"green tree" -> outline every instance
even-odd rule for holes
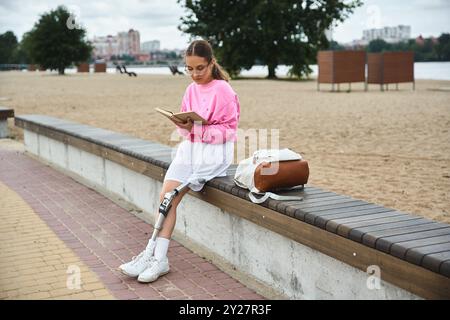
[[[330,43],[329,41],[329,45],[328,49],[330,50],[337,51],[342,51],[347,49],[342,45],[335,41],[331,41]]]
[[[34,63],[31,57],[30,53],[31,51],[29,47],[29,31],[22,36],[22,39],[18,45],[15,49],[12,54],[12,63],[23,64],[25,64]]]
[[[0,35],[0,63],[4,64],[13,63],[13,54],[16,49],[18,45],[18,41],[17,38],[12,31],[8,31]]]
[[[368,44],[367,49],[367,51],[371,53],[382,53],[380,52],[391,50],[391,45],[385,41],[381,39],[375,39],[377,40],[373,40]]]
[[[30,32],[26,47],[33,60],[43,67],[54,70],[58,70],[59,74],[64,74],[64,69],[71,65],[86,61],[90,57],[92,50],[91,44],[85,40],[86,30],[76,24],[74,18],[64,6],[59,6],[54,10],[43,14]]]
[[[443,61],[450,61],[450,34],[448,33],[443,33],[438,39],[439,43],[436,47],[436,51],[438,58],[438,60]]]
[[[268,78],[275,78],[275,69],[281,62],[292,66],[289,74],[299,77],[306,76],[313,71],[309,67],[315,60],[318,49],[328,48],[328,42],[325,35],[325,31],[336,22],[343,21],[354,9],[363,3],[359,0],[348,1],[328,0],[285,0],[281,1],[267,0],[178,0],[184,8],[188,9],[188,14],[181,18],[180,30],[191,35],[191,38],[202,37],[211,43],[220,62],[231,75],[235,76],[243,69],[249,69],[258,61],[268,66]]]

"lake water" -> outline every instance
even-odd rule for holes
[[[416,62],[414,65],[415,79],[450,80],[450,62]],[[170,75],[171,73],[168,67],[129,67],[126,71],[132,71],[138,74]],[[241,76],[254,77],[264,77],[267,75],[268,71],[266,66],[255,66],[248,70],[244,70],[241,72]],[[289,69],[289,67],[281,64],[276,70],[276,75],[282,77],[286,76]],[[313,70],[312,77],[317,77],[317,65],[312,65],[311,68]],[[107,73],[116,73],[115,68],[107,68]],[[76,69],[66,69],[66,73],[75,73]]]

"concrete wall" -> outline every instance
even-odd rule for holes
[[[350,266],[301,244],[187,194],[179,206],[175,231],[176,239],[188,247],[191,243],[233,266],[246,276],[264,284],[282,296],[292,299],[415,299],[419,297],[381,280],[380,289],[368,289],[369,274]],[[25,146],[28,151],[59,167],[85,179],[95,186],[109,191],[142,209],[144,220],[153,222],[159,204],[159,193],[162,186],[160,182],[130,170],[113,162],[26,130],[24,134]]]
[[[7,138],[9,135],[8,124],[7,119],[0,119],[0,138]]]

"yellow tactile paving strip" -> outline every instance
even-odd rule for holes
[[[46,224],[18,194],[0,182],[0,299],[115,299],[99,279],[80,259]],[[77,273],[79,269],[79,279]]]

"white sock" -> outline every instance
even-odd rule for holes
[[[161,260],[166,257],[169,245],[170,240],[165,238],[159,237],[156,240],[156,246],[154,255],[157,260]]]

